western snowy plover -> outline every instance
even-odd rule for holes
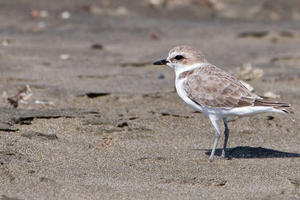
[[[227,124],[227,117],[235,115],[242,116],[256,114],[266,112],[287,113],[289,112],[283,108],[291,106],[287,103],[283,103],[273,100],[263,98],[251,92],[238,80],[234,76],[211,64],[206,60],[202,53],[189,46],[181,46],[171,49],[167,58],[153,63],[155,65],[166,65],[170,67],[174,70],[176,75],[175,86],[178,94],[181,98],[186,103],[196,110],[201,112],[209,118],[214,127],[216,134],[209,161],[213,161],[216,148],[219,140],[220,134],[218,123],[217,123],[219,119],[223,119],[225,129],[224,133],[225,137],[222,153],[222,157],[226,157],[225,152],[229,134],[229,130]]]

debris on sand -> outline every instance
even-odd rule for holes
[[[83,6],[82,9],[93,15],[103,15],[104,13],[104,9],[100,7],[93,5],[86,5],[88,6]]]
[[[105,148],[113,146],[114,144],[113,138],[108,137],[104,137],[103,139],[102,137],[102,142],[100,144],[98,148]]]
[[[241,38],[246,38],[250,37],[255,38],[261,38],[266,36],[270,33],[267,31],[245,31],[247,32],[242,32],[238,34],[238,37]]]
[[[31,28],[30,29],[31,32],[38,33],[45,31],[46,27],[47,29],[47,25],[44,21],[40,21]]]
[[[155,33],[151,33],[150,36],[152,40],[154,40],[159,41],[160,39],[159,35]]]
[[[61,18],[65,20],[70,18],[71,16],[70,12],[66,11],[63,11],[61,14]]]
[[[94,15],[99,15],[116,16],[125,16],[130,14],[130,13],[126,7],[122,6],[120,6],[114,9],[113,8],[109,8],[105,7],[106,8],[99,7],[95,5],[86,5],[88,6],[84,6],[82,9]]]
[[[40,21],[37,26],[37,28],[41,30],[46,28],[46,23],[44,21]]]
[[[21,135],[21,136],[31,139],[35,138],[39,138],[49,140],[57,140],[58,138],[56,134],[47,134],[39,132],[33,131],[25,131],[27,132],[23,132]]]
[[[166,7],[168,2],[167,0],[148,0],[147,3],[148,6],[155,8],[159,8]]]
[[[46,18],[50,15],[49,14],[47,10],[32,10],[31,12],[31,16],[33,19]]]
[[[240,67],[236,69],[235,74],[236,77],[241,80],[248,81],[258,79],[262,77],[264,73],[262,69],[254,68],[253,68],[251,63],[247,63],[242,66],[244,67]]]
[[[111,15],[118,16],[124,16],[129,14],[129,12],[127,8],[122,6],[121,6],[116,9],[112,11]]]
[[[11,40],[5,39],[1,40],[0,41],[0,45],[6,47],[11,43]]]
[[[123,67],[145,67],[151,65],[151,63],[149,62],[130,62],[126,63],[120,63],[120,66]]]
[[[274,93],[270,91],[266,92],[262,95],[265,97],[268,98],[277,99],[275,98],[280,98],[280,95]]]
[[[206,6],[209,2],[205,0],[171,0],[147,0],[146,3],[149,7],[156,8],[175,8],[181,6],[185,6],[193,4],[195,5],[198,4],[202,6]]]
[[[294,186],[299,187],[300,185],[300,178],[298,177],[294,178],[288,178],[288,180],[289,180],[291,184],[296,185]]]
[[[270,62],[273,63],[277,63],[287,65],[299,65],[300,63],[300,56],[298,55],[287,55],[285,56],[279,56],[271,58]]]
[[[294,32],[286,31],[250,31],[246,31],[238,34],[237,37],[242,38],[250,38],[261,39],[265,39],[270,41],[274,43],[277,42],[282,39],[290,39],[295,37],[295,33]]]
[[[161,73],[159,73],[158,75],[157,73],[157,78],[160,79],[164,79],[165,77],[165,75]]]
[[[98,50],[102,50],[103,49],[103,45],[99,43],[96,43],[91,45],[91,49]]]
[[[219,2],[215,2],[215,0],[147,0],[146,3],[146,5],[152,8],[172,8],[170,9],[182,6],[199,6],[207,8],[210,8]]]
[[[2,97],[7,100],[10,104],[11,105],[15,108],[17,108],[19,104],[19,102],[25,104],[27,104],[27,100],[32,96],[32,90],[31,90],[29,85],[25,85],[27,86],[17,92],[17,94],[11,97],[8,97],[7,92],[3,92],[3,93]]]
[[[35,104],[43,105],[47,105],[54,106],[54,102],[45,100],[35,100]]]
[[[60,57],[61,60],[66,60],[70,59],[70,55],[68,54],[61,54]]]

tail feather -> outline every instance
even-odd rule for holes
[[[291,106],[291,104],[283,102],[279,102],[275,100],[270,99],[266,99],[262,98],[263,99],[256,99],[254,102],[254,106],[261,106],[272,107],[276,109],[280,110],[286,113],[291,113],[287,110],[283,108],[286,108]]]
[[[254,104],[254,106],[263,106],[278,107],[290,107],[291,105],[291,104],[283,102],[279,102],[275,100],[269,99],[255,99]]]
[[[282,111],[287,114],[288,114],[292,113],[288,110],[282,108],[278,108],[274,107],[274,108]]]

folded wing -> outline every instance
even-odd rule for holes
[[[272,100],[264,99],[255,94],[251,92],[238,80],[232,75],[212,65],[208,64],[208,65],[195,69],[193,73],[189,73],[188,78],[185,82],[184,89],[187,94],[189,98],[199,105],[208,107],[231,108],[241,107],[248,106],[268,106],[277,108],[284,107],[289,107],[289,104],[277,102]]]

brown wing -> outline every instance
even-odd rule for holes
[[[260,98],[260,97],[252,93],[238,80],[232,75],[212,65],[208,65],[195,69],[192,73],[188,74],[188,78],[185,84],[184,88],[189,98],[193,100],[196,103],[203,106],[214,107],[232,108],[235,107],[249,106],[254,105],[255,100]]]

